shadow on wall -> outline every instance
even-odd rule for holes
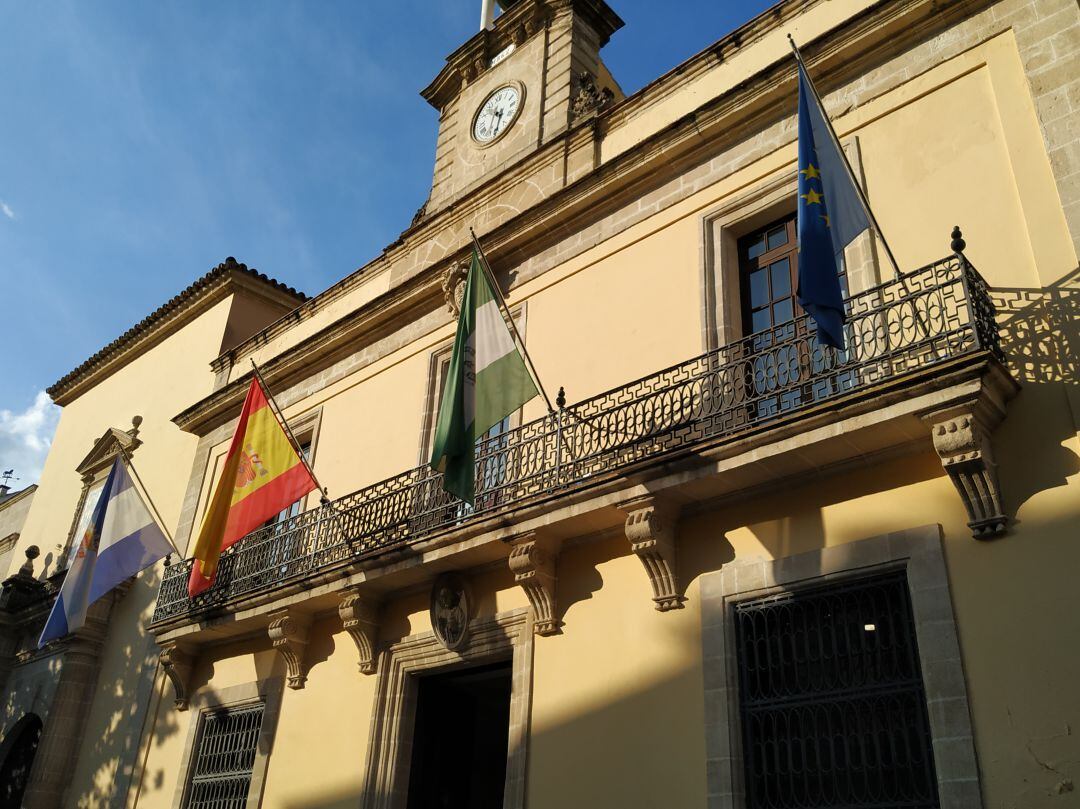
[[[70,763],[80,781],[72,783],[68,805],[82,807],[122,805],[142,762],[140,755],[146,743],[142,736],[149,710],[157,710],[158,649],[152,637],[143,630],[141,618],[156,597],[160,580],[156,569],[140,580],[114,605],[109,619],[110,630],[101,653],[102,665],[78,750],[79,759]],[[179,730],[175,714],[160,711],[155,730],[155,740],[175,735]],[[166,685],[165,700],[172,700],[170,687]]]
[[[1074,452],[1062,445],[1076,436],[1080,415],[1080,267],[1045,288],[994,288],[991,292],[997,315],[1002,344],[1010,371],[1022,386],[995,438],[995,444],[1006,512],[1013,517],[1029,499],[1044,490],[1066,485],[1068,478],[1080,472],[1080,461]],[[1037,465],[1030,463],[1030,458],[1039,458]],[[1013,463],[1002,463],[1010,457]]]

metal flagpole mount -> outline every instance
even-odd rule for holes
[[[288,424],[260,370],[253,358],[249,358],[252,365],[254,374],[256,379],[266,395],[272,411],[293,447],[298,457],[304,465],[320,493],[320,504],[326,506],[330,504],[327,488],[322,485],[315,474],[313,469],[304,454],[299,443]]]
[[[873,229],[877,234],[888,257],[893,266],[896,278],[900,279],[902,274],[897,261],[887,240],[870,206],[869,201],[863,188],[859,182],[844,150],[813,82],[810,77],[800,51],[792,35],[787,32],[787,36],[798,65],[802,67],[806,76],[807,84],[817,104],[831,139],[840,155],[847,172],[850,181],[855,189],[861,204]]]
[[[485,273],[497,297],[499,305],[509,325],[518,348],[535,383],[546,403],[549,413],[555,412],[552,402],[545,389],[534,366],[531,358],[517,329],[515,321],[509,309],[500,287],[487,261],[486,256],[472,227],[469,230],[475,248],[480,259],[481,268]]]

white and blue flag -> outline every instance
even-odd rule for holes
[[[88,527],[82,537],[39,641],[39,647],[83,627],[88,607],[120,583],[171,553],[172,546],[154,521],[121,460],[117,457],[102,490]]]

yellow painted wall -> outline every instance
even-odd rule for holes
[[[927,442],[920,453],[789,486],[776,494],[686,518],[680,528],[679,569],[689,596],[686,609],[665,614],[654,611],[644,570],[620,536],[567,547],[558,560],[560,604],[565,633],[536,640],[528,786],[530,807],[595,806],[657,807],[702,805],[705,790],[703,696],[697,587],[700,577],[736,557],[778,557],[931,523],[944,525],[946,556],[988,806],[1054,806],[1056,781],[1073,774],[1080,749],[1070,729],[1080,725],[1080,660],[1069,645],[1080,629],[1080,613],[1071,602],[1080,550],[1076,538],[1080,446],[1062,378],[1029,369],[994,446],[1008,511],[1018,518],[1011,535],[989,544],[972,540],[959,497]],[[944,256],[952,224],[963,225],[971,259],[994,286],[1031,289],[1077,266],[1013,39],[1006,33],[922,74],[836,121],[842,137],[858,136],[871,198],[901,262],[909,267]],[[572,402],[700,352],[701,217],[778,173],[793,171],[796,147],[792,143],[515,290],[512,304],[528,301],[528,341],[541,374],[553,389],[565,384]],[[330,615],[313,629],[311,674],[304,691],[286,692],[267,784],[266,805],[302,809],[353,805],[361,787],[375,679],[356,672],[356,651]],[[290,418],[324,407],[315,467],[335,496],[410,468],[416,461],[430,351],[452,337],[449,325],[289,408]],[[146,806],[166,805],[179,776],[179,752],[188,717],[164,708],[148,765]],[[428,630],[426,593],[415,592],[390,603],[381,633],[384,642]],[[252,650],[225,647],[214,652],[212,688],[263,675]],[[525,604],[504,573],[480,576],[476,595],[487,612]],[[815,5],[821,24],[850,12],[855,3]],[[634,138],[695,99],[679,99],[635,130]],[[544,412],[539,401],[526,407],[526,419]],[[295,777],[318,767],[325,777]]]

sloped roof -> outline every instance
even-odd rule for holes
[[[244,279],[273,291],[279,297],[293,298],[297,304],[307,301],[307,295],[254,269],[250,269],[230,256],[107,345],[95,353],[48,388],[47,393],[55,400],[82,379],[105,366],[143,338],[148,336],[164,323],[181,313],[212,290],[217,289],[232,279]]]

